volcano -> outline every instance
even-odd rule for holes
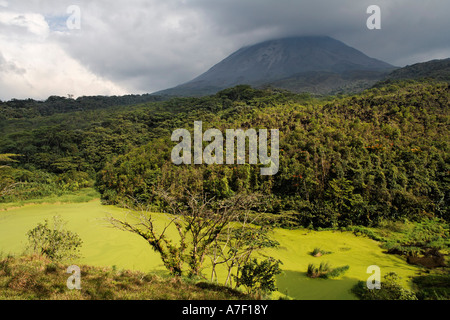
[[[360,91],[374,84],[396,68],[388,63],[369,57],[360,51],[328,36],[306,36],[304,37],[294,37],[272,40],[241,48],[220,62],[204,73],[192,80],[176,87],[160,91],[154,94],[176,96],[198,96],[212,94],[224,89],[238,85],[245,84],[250,85],[256,88],[271,87],[286,89],[297,93],[304,92],[319,94],[327,94],[343,92],[347,93]]]

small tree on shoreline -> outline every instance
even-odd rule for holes
[[[271,248],[276,247],[280,244],[276,241],[271,239],[269,235],[272,228],[269,224],[263,224],[260,220],[261,213],[251,218],[248,214],[244,214],[235,222],[221,236],[217,238],[213,246],[211,246],[208,256],[210,257],[212,266],[211,277],[211,281],[217,280],[216,268],[218,265],[225,264],[227,271],[227,276],[224,285],[232,286],[233,270],[235,270],[234,278],[237,279],[235,287],[239,287],[239,275],[243,266],[247,264],[252,256],[265,248]]]
[[[237,283],[244,285],[247,289],[247,292],[257,294],[258,297],[262,297],[262,295],[278,290],[275,284],[275,276],[281,273],[280,264],[282,264],[281,260],[276,260],[272,258],[268,258],[260,262],[256,259],[252,259],[246,263],[243,267],[241,272],[237,278]]]
[[[133,222],[121,220],[110,216],[108,220],[113,227],[136,234],[145,239],[154,250],[159,253],[165,267],[172,275],[179,276],[185,273],[184,263],[188,265],[188,276],[200,276],[206,257],[224,236],[233,229],[232,225],[239,221],[239,217],[257,201],[259,195],[251,194],[238,194],[226,199],[217,200],[213,197],[209,197],[203,192],[197,192],[185,187],[175,195],[159,188],[157,192],[169,222],[159,231],[155,226],[153,217],[146,209],[142,209],[138,212],[132,212]],[[169,228],[175,228],[178,234],[178,239],[171,238],[168,233]]]
[[[27,232],[30,250],[34,253],[45,256],[54,261],[66,261],[80,258],[79,248],[83,243],[78,234],[64,229],[65,222],[58,216],[54,216],[53,219],[53,226],[49,226],[48,219],[44,223],[40,223],[35,227]]]

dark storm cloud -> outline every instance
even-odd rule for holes
[[[362,51],[368,55],[399,66],[432,59],[450,56],[450,34],[444,30],[450,30],[450,24],[447,15],[450,10],[450,2],[436,0],[424,1],[385,0],[381,1],[329,0],[303,1],[284,0],[280,1],[266,0],[194,0],[192,1],[168,1],[162,6],[160,1],[148,4],[146,8],[117,5],[116,9],[121,14],[110,16],[111,10],[107,10],[108,14],[103,15],[104,22],[110,25],[109,33],[114,36],[117,44],[109,43],[119,52],[123,53],[121,60],[111,57],[111,63],[120,62],[118,67],[111,69],[111,75],[118,80],[123,79],[133,79],[133,86],[137,86],[141,90],[152,88],[163,88],[186,81],[205,71],[214,64],[242,46],[273,38],[297,35],[330,35]],[[381,7],[382,30],[367,30],[366,23],[369,16],[366,9],[374,3]],[[116,21],[118,25],[110,26],[111,21]],[[122,47],[125,42],[129,47]],[[91,40],[98,41],[98,37]]]
[[[224,1],[197,0],[192,3],[203,11],[210,21],[214,21],[217,34],[232,36],[245,43],[240,35],[244,36],[250,30],[266,30],[266,35],[263,31],[257,39],[247,39],[248,44],[269,37],[278,37],[294,35],[328,35],[336,38],[372,56],[400,66],[434,58],[441,58],[450,56],[450,22],[447,15],[450,11],[450,1],[430,0],[426,1],[396,0],[381,0],[357,1],[353,0],[281,1],[255,0],[251,1],[228,0]],[[380,6],[382,26],[381,30],[367,30],[366,23],[369,16],[366,11],[369,6],[374,4]]]
[[[165,0],[96,1],[80,0],[76,3],[82,11],[81,30],[64,31],[64,21],[67,17],[67,8],[73,1],[47,1],[30,0],[17,2],[10,1],[7,10],[39,13],[45,16],[51,30],[48,40],[59,45],[72,58],[78,61],[94,74],[110,81],[130,92],[152,92],[185,82],[202,73],[233,52],[243,46],[274,38],[299,35],[329,35],[373,57],[399,66],[450,56],[450,23],[447,15],[450,10],[450,1],[426,0],[319,0],[312,1],[294,0]],[[365,26],[369,15],[366,11],[370,5],[378,5],[381,9],[381,30],[370,30]]]

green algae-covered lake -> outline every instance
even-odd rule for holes
[[[277,286],[279,291],[274,297],[286,294],[293,299],[310,300],[322,300],[356,299],[349,290],[359,281],[366,281],[371,274],[366,273],[369,266],[376,265],[380,267],[382,276],[393,271],[402,277],[403,285],[408,286],[409,277],[414,276],[418,270],[415,266],[408,265],[401,257],[384,254],[378,242],[365,237],[358,237],[349,232],[331,231],[313,231],[305,229],[290,230],[276,229],[273,236],[280,244],[280,248],[267,250],[265,253],[282,261],[283,274],[277,276]],[[83,241],[82,252],[83,258],[76,263],[125,269],[140,270],[144,272],[164,272],[164,268],[159,257],[144,240],[135,235],[112,228],[102,219],[111,214],[117,217],[125,218],[126,210],[111,206],[103,206],[98,199],[90,202],[61,204],[35,204],[0,212],[0,254],[19,254],[23,252],[27,242],[26,232],[45,220],[51,221],[54,216],[58,215],[67,222],[66,228],[79,234]],[[348,265],[350,270],[336,279],[312,279],[307,277],[306,272],[309,263],[319,264],[326,261],[333,267]],[[313,257],[310,253],[316,246],[332,253],[319,257]],[[163,225],[163,215],[155,214],[155,219]],[[208,278],[208,272],[204,272]]]

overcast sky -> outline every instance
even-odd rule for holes
[[[329,35],[371,56],[397,66],[403,66],[419,62],[450,57],[450,1],[444,0],[244,0],[28,0],[0,0],[0,99],[23,98],[45,99],[51,95],[113,95],[150,93],[183,83],[201,74],[239,48],[265,40],[288,36],[305,35]],[[366,12],[369,5],[378,5],[381,9],[381,30],[369,30],[365,24],[370,15]],[[80,10],[79,20],[76,11],[67,10],[75,4]]]

